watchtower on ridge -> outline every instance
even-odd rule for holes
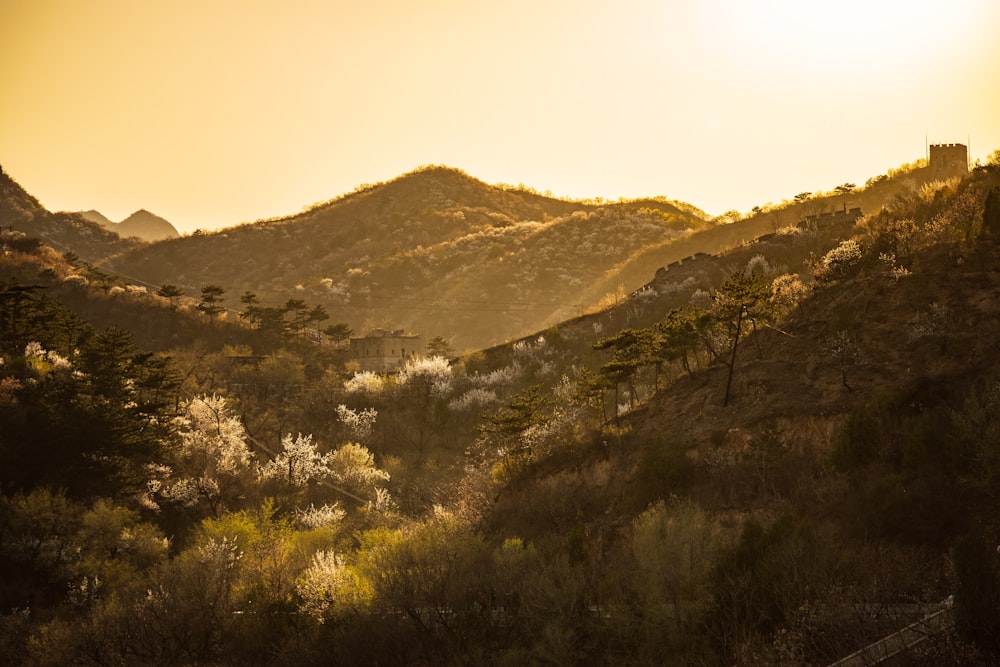
[[[951,144],[933,144],[929,145],[928,164],[928,169],[933,179],[943,179],[967,174],[969,169],[968,160],[968,149],[966,145],[957,143]]]

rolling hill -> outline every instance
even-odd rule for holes
[[[367,187],[286,218],[259,221],[209,234],[198,234],[131,249],[108,260],[110,270],[156,285],[172,282],[194,296],[203,285],[214,284],[227,289],[230,307],[244,291],[253,291],[266,304],[279,305],[294,297],[325,306],[335,322],[345,321],[356,330],[386,323],[430,336],[443,335],[458,349],[482,347],[556,323],[594,305],[596,299],[586,296],[597,279],[645,247],[668,242],[710,225],[691,207],[662,200],[606,204],[573,202],[549,198],[530,191],[492,187],[454,169],[434,167],[418,170],[387,183]]]

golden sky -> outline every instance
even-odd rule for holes
[[[925,155],[924,142],[970,142],[973,160],[1000,148],[1000,8],[998,0],[504,0],[280,0],[0,0],[0,165],[50,210],[97,209],[115,221],[142,207],[165,217],[182,230],[211,229],[294,212],[367,183],[387,180],[425,164],[453,165],[489,183],[521,183],[559,196],[616,198],[661,195],[689,202],[713,214],[792,198],[797,192],[828,190],[846,181],[858,182]]]

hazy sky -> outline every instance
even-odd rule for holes
[[[1000,3],[995,0],[605,0],[370,0],[349,2],[334,0],[0,0],[0,165],[50,210],[97,209],[115,221],[145,207],[187,232],[291,213],[365,183],[388,180],[426,163],[455,166],[489,183],[518,183],[570,197],[666,195],[719,214],[864,179],[924,156],[924,142],[970,142],[974,160],[1000,147]]]

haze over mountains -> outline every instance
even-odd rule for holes
[[[109,269],[155,285],[170,282],[193,294],[208,283],[226,288],[231,308],[247,289],[257,294],[264,303],[282,304],[291,297],[324,304],[334,321],[345,321],[358,331],[376,325],[450,337],[459,349],[493,344],[576,315],[599,301],[605,284],[617,285],[618,274],[635,254],[710,225],[698,210],[665,199],[609,204],[573,202],[549,198],[530,191],[489,186],[457,170],[437,167],[418,170],[388,183],[368,187],[286,218],[261,221],[210,233],[189,236],[135,248],[106,260]]]
[[[170,222],[144,209],[140,209],[118,223],[112,221],[98,211],[94,210],[82,211],[80,215],[114,232],[123,238],[134,237],[146,241],[155,241],[177,237],[181,235]]]

